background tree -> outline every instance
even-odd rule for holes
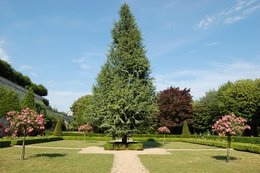
[[[192,98],[190,94],[190,89],[186,89],[181,90],[177,87],[172,87],[160,92],[158,96],[158,100],[157,102],[159,110],[157,117],[161,126],[164,125],[172,129],[171,130],[171,131],[177,133],[181,133],[181,128],[185,120],[186,121],[190,124],[192,123]]]
[[[211,131],[211,127],[214,123],[215,121],[219,119],[221,114],[220,113],[219,107],[218,92],[214,90],[210,91],[205,93],[207,94],[204,97],[200,98],[200,100],[193,102],[193,125],[195,132],[200,133],[210,132]]]
[[[32,83],[31,79],[27,76],[24,75],[20,72],[19,72],[12,68],[12,67],[9,63],[5,61],[0,59],[0,76],[1,76],[23,87],[27,89],[31,87],[33,89],[34,93],[39,95],[42,96],[46,96],[48,93],[47,89],[42,85],[38,85],[34,83]]]
[[[259,79],[253,80],[248,80],[239,80],[235,82],[229,82],[221,86],[218,91],[218,97],[220,105],[220,114],[224,115],[233,112],[238,116],[246,118],[246,119],[251,127],[251,134],[255,136],[258,136],[258,130],[257,130],[260,126],[260,114],[259,110],[260,106],[259,101],[260,103],[260,81]],[[249,133],[249,130],[247,130],[246,133]]]
[[[150,76],[150,65],[145,53],[144,47],[142,43],[141,33],[135,21],[134,17],[131,13],[128,5],[124,4],[121,8],[119,21],[115,23],[112,32],[112,37],[113,39],[110,50],[108,54],[107,60],[103,66],[98,76],[97,81],[93,89],[94,105],[94,121],[101,123],[101,127],[108,133],[114,137],[121,137],[123,143],[127,143],[127,137],[133,133],[147,132],[151,126],[152,115],[156,109],[155,100],[155,89],[152,82],[152,78]]]
[[[34,96],[35,98],[33,90],[30,88],[25,95],[22,101],[22,108],[29,108],[33,110],[36,110],[35,100]]]
[[[12,111],[20,111],[21,108],[18,94],[14,91],[2,86],[0,86],[0,118],[6,116],[7,112]]]
[[[74,119],[78,125],[82,125],[86,123],[90,123],[91,122],[90,117],[91,119],[92,108],[93,104],[92,103],[92,97],[94,96],[88,95],[81,97],[73,103],[71,107],[71,112],[72,110]]]

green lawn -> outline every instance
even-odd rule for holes
[[[80,150],[64,150],[50,149],[26,148],[26,156],[24,161],[20,160],[20,156],[21,148],[13,147],[7,148],[0,148],[0,172],[3,173],[40,173],[81,173],[85,172],[92,173],[108,173],[111,171],[113,160],[113,155],[93,154],[80,154],[76,153]],[[82,141],[58,141],[56,142],[45,143],[30,145],[33,146],[42,146],[65,147],[80,147],[93,146],[95,143],[89,143]],[[96,145],[100,145],[97,142]]]
[[[204,151],[198,150],[192,151],[174,150],[176,151],[171,151],[172,155],[141,155],[139,156],[142,162],[147,169],[152,173],[175,173],[173,172],[180,173],[220,173],[218,172],[225,173],[260,173],[260,155],[246,152],[231,151],[232,160],[228,163],[225,162],[226,157],[226,151]],[[209,147],[209,146],[193,144],[180,142],[170,142],[161,146],[161,148],[176,149],[212,149],[216,147]]]
[[[92,141],[76,140],[60,140],[62,141],[47,142],[45,143],[33,144],[30,146],[36,146],[53,147],[60,147],[77,148],[83,148],[91,146],[103,146],[105,142],[103,141]]]
[[[178,149],[173,151],[169,151],[173,154],[167,155],[139,155],[140,158],[145,167],[152,173],[175,173],[173,172],[182,173],[216,173],[241,173],[260,173],[260,154],[256,154],[245,152],[231,151],[231,155],[232,157],[230,163],[225,162],[226,151],[218,150],[220,151],[208,150],[195,150],[198,149],[213,149],[216,147],[180,142],[166,142],[165,144],[156,142],[146,142],[145,145],[147,148],[152,147],[159,147],[167,149]],[[21,148],[15,147],[10,147],[8,148],[0,148],[0,173],[18,173],[22,172],[31,173],[37,172],[42,173],[71,173],[69,172],[78,173],[84,172],[93,173],[108,173],[111,171],[113,160],[113,155],[99,154],[78,154],[79,149],[62,149],[40,148],[34,148],[26,147],[26,160],[22,161],[20,159]],[[64,141],[59,141],[37,144],[29,145],[32,146],[55,147],[82,148],[92,146],[100,146],[104,144],[104,142],[62,140]],[[179,150],[179,149],[195,149],[191,151]]]

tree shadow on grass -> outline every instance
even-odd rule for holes
[[[144,148],[157,148],[161,146],[162,144],[154,140],[148,140],[143,142]]]
[[[227,158],[227,156],[213,156],[211,157],[217,160],[226,160]],[[230,156],[230,160],[241,160],[241,158],[234,157]]]
[[[68,154],[54,153],[44,153],[40,154],[36,154],[30,157],[44,157],[53,158],[60,157],[64,157]]]

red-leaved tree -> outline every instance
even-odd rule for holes
[[[182,90],[177,87],[171,87],[167,89],[160,92],[158,96],[158,101],[157,101],[159,109],[158,115],[157,116],[160,126],[166,126],[170,128],[174,128],[178,127],[181,132],[181,128],[185,120],[189,125],[192,121],[192,97],[190,94],[190,89],[186,89],[186,88]]]
[[[23,144],[21,156],[21,160],[24,160],[25,152],[25,137],[29,135],[31,133],[35,131],[44,131],[45,127],[44,125],[45,123],[44,119],[44,115],[36,113],[34,110],[30,110],[29,108],[24,108],[26,109],[22,109],[21,112],[15,111],[11,111],[7,113],[7,118],[6,118],[9,122],[11,126],[10,129],[6,129],[6,131],[11,131],[13,134],[13,136],[17,136],[18,134],[23,136]]]
[[[247,120],[241,117],[237,117],[234,113],[231,113],[231,114],[223,116],[217,121],[215,123],[212,127],[213,132],[215,132],[223,136],[227,136],[227,144],[228,142],[227,149],[227,157],[226,161],[229,162],[230,158],[229,154],[230,154],[231,138],[231,136],[240,135],[242,134],[245,129],[250,129],[250,126],[246,125]]]

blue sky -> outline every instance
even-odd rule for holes
[[[51,105],[61,111],[67,112],[72,103],[82,95],[90,94],[94,83],[101,66],[105,61],[111,41],[111,31],[114,23],[119,17],[118,12],[121,5],[125,2],[129,4],[138,24],[142,32],[143,40],[152,69],[152,75],[155,79],[154,83],[158,91],[174,86],[182,88],[191,88],[192,99],[197,99],[205,94],[209,89],[216,89],[225,82],[248,78],[253,79],[260,77],[260,0],[224,0],[220,1],[204,0],[193,1],[183,0],[165,0],[161,1],[153,0],[131,0],[127,1],[113,0],[109,1],[101,0],[90,1],[86,0],[29,0],[25,1],[5,0],[0,0],[0,58],[6,60],[17,70],[30,77],[33,82],[46,86],[49,92],[47,97]]]

